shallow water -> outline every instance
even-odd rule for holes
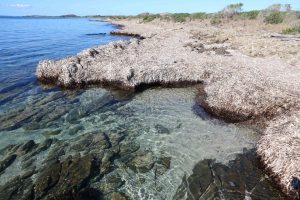
[[[34,78],[35,65],[40,59],[51,58],[59,58],[76,53],[87,47],[121,38],[97,33],[107,33],[115,27],[103,22],[94,22],[83,19],[0,19],[0,44],[1,49],[0,64],[0,100],[0,149],[6,148],[0,152],[0,167],[0,196],[16,190],[22,195],[31,190],[35,196],[56,195],[61,193],[60,188],[67,184],[61,181],[67,179],[68,187],[75,187],[80,191],[86,188],[93,188],[100,192],[97,197],[107,198],[116,192],[133,199],[188,199],[193,190],[187,186],[183,188],[185,177],[192,177],[200,173],[193,168],[206,159],[225,166],[239,154],[254,148],[259,134],[248,128],[224,123],[209,117],[197,107],[194,102],[196,89],[192,87],[188,88],[154,88],[132,95],[95,87],[69,91],[40,85]],[[46,170],[57,171],[55,162],[61,164],[61,179],[44,187],[40,186],[48,181],[41,181],[48,176],[55,178]],[[245,176],[264,177],[260,170],[249,171]],[[279,191],[267,193],[269,198],[280,199]],[[266,182],[261,187],[273,191],[270,183]],[[79,163],[69,168],[62,167],[69,163]],[[65,170],[73,175],[64,177]],[[18,199],[12,195],[3,199]],[[261,183],[255,179],[254,185]],[[93,162],[92,167],[84,168]],[[225,193],[230,190],[222,188]],[[9,156],[15,156],[10,161]],[[84,165],[77,170],[78,165]],[[88,160],[91,155],[93,161]],[[195,184],[192,180],[187,182]],[[252,184],[249,190],[253,189]],[[257,168],[255,163],[253,168]]]

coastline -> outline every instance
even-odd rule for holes
[[[298,167],[300,163],[300,158],[298,154],[300,146],[300,108],[299,99],[300,93],[298,89],[300,85],[298,78],[300,74],[298,57],[294,55],[284,54],[286,42],[270,37],[271,32],[262,32],[257,27],[252,36],[243,35],[243,29],[240,33],[232,34],[238,27],[228,28],[221,32],[222,27],[211,26],[203,21],[200,27],[198,22],[192,22],[185,24],[166,22],[140,23],[134,20],[123,20],[119,21],[110,21],[116,25],[122,25],[122,29],[115,30],[112,34],[137,36],[129,41],[121,41],[98,47],[85,50],[75,56],[56,61],[43,61],[39,63],[36,73],[38,79],[42,81],[48,81],[64,87],[71,87],[94,83],[108,84],[113,83],[118,87],[125,89],[134,89],[142,85],[153,84],[200,83],[198,94],[196,101],[208,112],[213,115],[231,122],[241,122],[258,126],[262,132],[262,137],[257,146],[257,153],[262,163],[271,176],[286,194],[292,198],[297,198],[297,192],[293,183],[294,178],[300,179],[300,172]],[[264,48],[257,47],[252,55],[247,52],[252,47],[246,44],[250,41],[254,41],[253,46],[262,42],[268,46]],[[280,53],[271,56],[267,54],[272,50]],[[237,42],[242,36],[243,40],[239,48]],[[296,50],[300,47],[296,45]]]

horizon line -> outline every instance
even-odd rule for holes
[[[0,15],[0,17],[62,17],[70,15],[70,16],[79,17],[97,16],[101,17],[116,16],[136,16],[138,15],[147,13],[152,14],[163,14],[168,13],[172,14],[179,13],[188,13],[192,14],[195,13],[199,13],[214,14],[219,12],[221,11],[215,12],[204,12],[201,11],[197,12],[156,12],[158,13],[152,12],[142,12],[138,14],[125,14],[127,15],[121,14],[111,14],[107,15],[95,14],[83,15],[71,14],[53,15],[42,15],[38,14],[20,15]],[[241,12],[246,12],[258,10],[259,11],[267,10],[265,9],[255,9],[253,10],[244,10]],[[291,12],[300,12],[300,9],[295,9],[297,10],[291,10]]]

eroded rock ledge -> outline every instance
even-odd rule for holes
[[[40,62],[36,71],[36,76],[40,81],[51,82],[64,87],[74,87],[91,83],[112,84],[120,88],[133,89],[143,84],[201,83],[197,100],[209,113],[232,122],[245,122],[254,124],[261,128],[263,134],[258,146],[257,153],[266,168],[284,192],[292,198],[298,199],[300,172],[300,108],[299,104],[300,90],[300,67],[297,62],[292,65],[280,55],[276,55],[264,57],[253,57],[244,54],[230,42],[237,42],[231,38],[224,38],[214,33],[219,29],[206,24],[193,24],[157,23],[141,24],[134,21],[118,21],[124,27],[113,34],[121,34],[139,36],[128,41],[114,42],[104,46],[87,49],[77,55],[60,60],[48,60]],[[269,37],[257,39],[260,32],[258,30],[251,33],[254,41],[269,43],[274,42],[280,46],[289,45],[288,41],[275,41],[276,39]],[[240,49],[244,49],[246,43],[241,43]],[[239,32],[243,38],[243,30]],[[220,31],[227,28],[221,27]]]

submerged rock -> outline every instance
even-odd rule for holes
[[[64,193],[54,196],[50,198],[47,199],[51,200],[101,200],[103,199],[103,195],[97,190],[93,188],[86,188],[79,191],[69,190],[64,192]]]
[[[47,137],[48,137],[51,136],[49,137],[59,135],[61,132],[61,130],[59,129],[57,130],[45,131],[43,134]]]
[[[57,184],[60,178],[61,167],[61,163],[58,162],[60,161],[56,161],[56,162],[48,166],[39,174],[35,183],[35,194],[37,198],[41,198],[45,196],[49,191],[51,189]]]
[[[125,194],[119,192],[116,192],[112,193],[110,196],[109,194],[108,200],[129,200],[129,198],[125,196]]]
[[[102,176],[109,173],[112,169],[113,162],[115,154],[113,151],[106,151],[103,156],[101,160],[100,171],[100,173]]]
[[[31,180],[29,179],[23,179],[19,176],[2,186],[0,186],[0,194],[1,200],[23,200],[34,199],[33,184]]]
[[[58,160],[54,163],[46,167],[38,174],[37,179],[35,183],[35,195],[38,199],[46,196],[54,199],[60,196],[67,196],[71,193],[76,195],[80,194],[83,189],[87,189],[86,186],[88,182],[91,177],[96,175],[97,173],[93,171],[96,166],[96,164],[93,157],[89,155],[81,157],[79,156],[69,157],[63,161],[58,161]]]
[[[194,167],[193,172],[189,177],[185,176],[182,181],[182,183],[178,188],[176,193],[173,199],[198,199],[275,199],[285,199],[286,197],[278,190],[274,189],[270,180],[270,178],[266,177],[262,170],[257,167],[257,162],[255,150],[245,152],[244,154],[239,154],[235,160],[230,161],[228,165],[217,163],[213,160],[204,160],[200,162]]]
[[[17,156],[16,154],[12,154],[12,155],[7,156],[4,160],[0,161],[0,174],[8,167],[14,162]]]
[[[106,195],[112,193],[116,191],[121,187],[123,186],[125,182],[118,173],[111,173],[106,175],[100,182],[96,184],[101,192]]]
[[[154,164],[156,161],[154,156],[152,152],[148,151],[144,152],[138,152],[136,156],[127,164],[132,170],[144,173],[149,171],[153,168]]]
[[[80,125],[77,125],[73,127],[68,129],[66,132],[68,134],[72,136],[77,134],[79,132],[84,130],[84,126]]]
[[[170,169],[171,163],[171,157],[163,157],[159,159],[158,163],[164,166],[165,168]]]
[[[157,124],[156,126],[155,124],[155,129],[156,129],[158,134],[170,134],[170,130],[162,125],[161,124]]]
[[[150,152],[135,153],[139,148],[132,140],[125,137],[127,133],[114,131],[107,133],[97,132],[87,133],[68,140],[47,139],[38,144],[31,140],[19,145],[11,145],[1,150],[2,155],[9,155],[0,162],[0,170],[5,176],[6,182],[2,181],[0,187],[0,199],[6,200],[33,199],[51,199],[55,200],[68,199],[80,199],[84,200],[91,199],[129,199],[126,195],[118,191],[125,183],[121,176],[117,170],[119,166],[126,166],[127,162],[133,160],[135,169],[144,170],[150,170],[154,164],[154,155]],[[10,178],[5,174],[7,169],[11,170],[10,166],[14,162],[18,162],[22,168],[19,175],[14,173]],[[116,160],[119,164],[115,165]],[[0,179],[2,175],[0,172]]]
[[[58,139],[54,139],[48,138],[50,139],[47,139],[40,143],[37,147],[36,151],[31,154],[31,156],[36,155],[34,154],[38,154],[50,148],[52,144],[53,145],[57,140]]]
[[[33,140],[29,140],[29,141],[22,145],[19,149],[19,151],[20,151],[25,154],[29,152],[35,148],[37,146]]]

